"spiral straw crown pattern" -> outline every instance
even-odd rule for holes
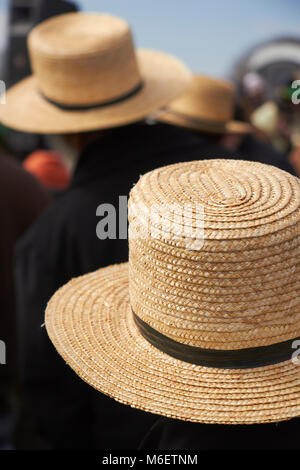
[[[139,231],[139,236],[130,237],[130,299],[133,310],[142,320],[161,333],[179,342],[203,348],[227,350],[248,348],[273,344],[300,336],[300,298],[299,241],[300,201],[299,180],[278,169],[257,163],[228,160],[214,160],[174,165],[153,171],[142,177],[131,193],[130,204],[130,221]],[[189,225],[195,238],[201,233],[203,245],[199,250],[187,249],[183,223]],[[191,203],[190,215],[179,218],[173,213]],[[204,226],[202,235],[196,216],[197,207],[203,209]],[[172,223],[175,228],[171,235],[165,231]],[[152,216],[159,211],[159,217]]]

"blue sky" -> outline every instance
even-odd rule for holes
[[[124,17],[131,25],[137,45],[162,50],[180,57],[195,71],[222,77],[230,71],[230,67],[236,58],[249,47],[260,41],[280,35],[297,34],[300,38],[300,0],[151,0],[76,0],[84,10],[106,12],[115,14]],[[3,25],[6,0],[0,0],[0,48],[5,31]]]
[[[136,42],[139,46],[156,48],[179,56],[195,71],[220,76],[225,76],[234,60],[248,47],[262,40],[283,34],[296,34],[300,37],[300,0],[151,0],[82,0],[78,2],[86,10],[108,12],[116,14],[126,18],[133,28]]]

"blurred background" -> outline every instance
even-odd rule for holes
[[[126,2],[122,0],[84,0],[72,2],[60,0],[0,0],[0,77],[10,86],[29,74],[30,70],[26,47],[26,36],[33,26],[46,18],[56,14],[79,9],[87,11],[95,11],[108,12],[125,18],[130,24],[134,32],[137,45],[161,50],[178,56],[195,72],[221,78],[228,78],[235,83],[237,92],[236,103],[236,114],[239,119],[249,120],[263,132],[277,149],[286,153],[290,151],[298,140],[298,132],[294,131],[295,116],[291,117],[292,111],[290,106],[291,82],[296,79],[300,61],[300,2],[296,0],[270,0],[245,2],[238,0],[217,0],[213,2],[194,0],[180,1],[166,0],[158,3],[130,0]],[[35,148],[45,146],[40,137],[31,135],[24,135],[9,131],[5,138],[8,147],[21,159]],[[251,115],[255,110],[266,103],[258,113]]]
[[[136,0],[129,0],[125,2],[121,0],[83,0],[75,2],[81,10],[108,12],[126,18],[135,33],[135,38],[138,46],[151,47],[171,53],[180,57],[193,69],[199,72],[219,77],[223,77],[231,73],[230,68],[239,57],[254,46],[266,41],[277,38],[299,39],[300,33],[300,2],[296,0],[270,0],[245,2],[240,0],[217,0],[213,2],[194,0],[179,1],[165,0],[161,2],[148,2]],[[6,26],[8,22],[9,9],[14,8],[13,22],[14,26],[10,33],[15,37],[23,37],[32,26],[41,19],[41,5],[44,4],[49,16],[57,8],[64,3],[56,0],[0,0],[0,29],[1,65],[3,65],[3,54],[6,47],[8,34]],[[19,67],[21,68],[22,58],[18,57]]]

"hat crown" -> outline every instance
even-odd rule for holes
[[[202,187],[205,188],[206,194],[207,202],[215,204],[228,205],[238,205],[242,203],[247,194],[245,188],[242,184],[239,184],[234,175],[227,171],[222,171],[222,167],[218,168],[208,168],[206,171],[199,175],[199,181]]]
[[[195,119],[201,119],[221,123],[225,123],[232,120],[234,111],[234,90],[231,84],[228,82],[200,75],[194,75],[192,82],[188,90],[182,95],[171,103],[168,105],[168,110],[185,115],[189,116]]]
[[[33,72],[36,77],[40,91],[49,99],[63,105],[94,105],[117,99],[123,95],[130,92],[141,83],[141,78],[135,52],[130,28],[124,20],[110,15],[78,13],[70,13],[54,17],[45,21],[33,29],[29,36],[28,43]]]
[[[208,349],[228,350],[250,348],[277,343],[300,336],[300,272],[299,263],[300,241],[300,183],[297,178],[276,168],[258,163],[235,160],[206,160],[169,166],[144,175],[132,190],[129,203],[129,240],[130,254],[129,259],[130,299],[133,312],[153,329],[178,342]]]

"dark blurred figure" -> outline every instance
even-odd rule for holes
[[[200,149],[202,140],[209,137],[215,142],[217,142],[228,150],[234,158],[240,158],[245,160],[256,161],[267,164],[273,165],[291,173],[295,173],[287,158],[282,154],[274,149],[267,142],[263,142],[255,137],[253,132],[254,130],[249,124],[242,122],[233,120],[234,110],[234,90],[231,83],[200,75],[194,75],[193,81],[187,92],[171,103],[159,117],[161,121],[168,122],[174,125],[190,129],[198,136]]]
[[[289,156],[289,160],[291,164],[295,170],[297,176],[300,177],[300,143],[299,141],[299,145],[294,148],[290,153]]]
[[[70,12],[76,12],[78,8],[75,2],[64,0],[27,0],[23,1],[17,0],[9,0],[9,16],[8,35],[6,56],[5,73],[4,79],[8,87],[11,86],[29,75],[31,71],[28,53],[26,46],[26,39],[32,28],[41,22],[53,16]]]
[[[287,78],[285,83],[281,83],[274,92],[274,100],[266,102],[252,113],[251,120],[264,139],[269,141],[272,146],[286,155],[286,159],[293,168],[296,174],[300,177],[299,163],[300,133],[300,109],[299,105],[300,89],[300,72],[298,71]]]
[[[263,76],[256,72],[252,71],[253,72],[248,72],[241,78],[241,82],[239,88],[239,95],[237,101],[237,106],[236,113],[243,121],[247,122],[251,122],[251,116],[255,109],[262,105],[266,100],[266,84]]]
[[[199,159],[202,154],[209,158],[226,156],[226,151],[210,141],[204,139],[199,152],[199,140],[187,131],[164,124],[149,125],[142,122],[102,133],[78,134],[67,137],[80,151],[79,161],[68,189],[57,198],[20,243],[17,252],[16,275],[22,338],[22,372],[28,398],[45,446],[56,448],[136,448],[143,434],[154,419],[152,415],[122,405],[96,392],[77,377],[54,350],[45,330],[41,327],[47,302],[57,289],[73,277],[81,275],[112,263],[128,261],[128,239],[109,239],[99,240],[96,235],[96,225],[102,219],[96,216],[97,207],[103,204],[112,204],[121,219],[127,207],[119,208],[119,195],[127,195],[141,175],[157,167],[186,160]]]
[[[300,177],[300,67],[294,73],[289,76],[286,82],[277,89],[278,100],[280,112],[279,120],[277,128],[281,138],[285,143],[285,147],[288,152],[288,157],[289,161],[294,168],[298,176]]]
[[[51,194],[55,194],[67,188],[69,184],[71,176],[71,173],[61,156],[58,152],[42,150],[37,150],[24,159],[23,163],[23,167],[30,173],[35,176],[42,186],[46,188]]]
[[[274,100],[267,101],[257,108],[250,117],[252,123],[259,134],[260,137],[267,141],[278,151],[284,154],[288,157],[289,153],[298,145],[300,133],[300,116],[299,103],[293,102],[293,99],[297,97],[298,91],[293,89],[292,84],[299,82],[294,78],[289,76],[287,83],[281,85],[274,93]]]
[[[282,153],[273,148],[269,143],[258,138],[254,135],[250,134],[242,136],[237,134],[228,134],[221,139],[220,143],[234,154],[245,160],[256,161],[275,166],[296,176],[296,170],[292,165],[290,160]]]
[[[300,124],[300,117],[299,102],[293,100],[299,95],[295,88],[300,86],[300,62],[299,58],[300,44],[299,37],[287,36],[262,42],[251,49],[236,63],[232,73],[233,79],[237,86],[236,101],[236,113],[244,120],[252,123],[255,129],[255,137],[267,143],[280,153],[285,155],[285,158],[293,168],[295,173],[299,176],[297,150],[299,146]]]
[[[141,449],[150,450],[242,450],[299,450],[300,446],[299,441],[299,429],[300,419],[296,418],[289,421],[274,423],[243,425],[231,425],[194,423],[165,418],[160,418],[153,426],[144,439],[140,447]]]
[[[16,329],[15,298],[13,282],[13,255],[16,242],[24,233],[45,208],[48,202],[47,194],[39,185],[34,178],[25,171],[9,157],[3,155],[0,150],[0,208],[2,220],[0,239],[1,262],[0,267],[0,303],[1,307],[0,332],[0,340],[5,346],[6,359],[0,357],[0,447],[9,448],[16,417],[17,380],[17,342]],[[4,350],[1,348],[2,355]]]
[[[43,448],[101,449],[136,448],[154,418],[151,414],[132,409],[96,392],[76,376],[55,351],[42,325],[46,304],[55,291],[71,278],[110,264],[128,260],[127,230],[120,221],[122,234],[115,239],[108,238],[105,233],[97,239],[96,226],[105,218],[107,203],[115,208],[118,220],[127,221],[127,205],[122,202],[119,209],[119,196],[126,196],[142,174],[160,166],[183,161],[226,156],[226,152],[211,139],[204,138],[200,147],[198,137],[186,130],[165,124],[147,124],[144,119],[184,91],[189,82],[190,74],[178,60],[161,53],[152,51],[135,51],[128,25],[118,18],[104,15],[88,15],[79,13],[56,17],[40,25],[28,37],[35,63],[35,79],[26,79],[7,93],[7,104],[1,117],[8,127],[58,136],[78,162],[68,189],[61,193],[19,244],[16,259],[16,280],[18,292],[18,309],[20,320],[22,381]],[[38,62],[45,52],[50,52],[51,60]],[[45,73],[44,66],[53,67],[56,73]],[[59,81],[56,75],[57,71],[62,74]],[[71,60],[65,60],[69,52]]]
[[[4,56],[4,64],[1,78],[5,81],[7,87],[11,86],[28,76],[31,72],[30,62],[26,45],[26,39],[32,28],[41,22],[53,16],[70,12],[74,12],[78,10],[77,2],[62,0],[8,0],[8,31],[7,44]],[[47,148],[46,143],[43,136],[34,133],[28,134],[9,129],[6,136],[6,141],[11,153],[20,161],[37,148]]]

